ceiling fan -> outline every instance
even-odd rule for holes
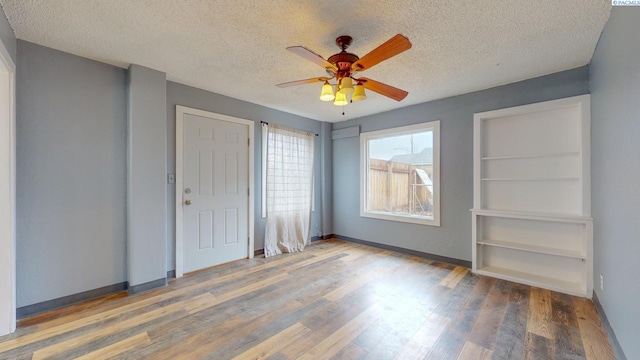
[[[320,99],[324,101],[334,101],[334,105],[343,106],[352,101],[366,100],[365,88],[398,101],[402,100],[407,96],[408,92],[380,82],[363,77],[356,77],[356,75],[374,66],[383,61],[410,49],[412,45],[408,38],[398,33],[393,37],[361,58],[345,50],[352,44],[352,37],[345,35],[337,37],[335,43],[342,51],[331,56],[326,60],[321,56],[302,46],[296,46],[288,47],[287,50],[308,60],[324,68],[329,76],[323,77],[317,77],[301,80],[277,84],[281,88],[319,82],[324,82]],[[329,83],[331,79],[336,79],[336,84]],[[352,81],[356,82],[355,88]],[[333,88],[335,85],[335,93]]]

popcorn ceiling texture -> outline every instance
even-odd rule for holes
[[[75,0],[0,0],[17,38],[124,68],[133,63],[166,72],[169,80],[317,120],[335,122],[383,112],[406,106],[492,87],[573,68],[588,64],[610,12],[611,2],[603,0],[520,0],[448,1],[436,0],[324,1],[256,0],[239,1],[197,0],[119,0],[97,1]],[[277,88],[274,84],[325,75],[323,69],[285,50],[287,46],[302,45],[327,58],[340,50],[333,44],[337,36],[345,34],[355,38],[349,51],[361,57],[397,33],[406,35],[413,44],[413,48],[366,71],[362,75],[408,91],[408,97],[400,103],[369,91],[367,101],[347,105],[343,116],[342,109],[319,100],[321,83],[283,89]]]

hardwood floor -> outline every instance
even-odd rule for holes
[[[0,338],[0,359],[377,359],[615,359],[593,303],[584,299],[487,277],[473,275],[465,268],[359,245],[332,240],[316,243],[302,253],[239,261],[202,271],[171,282],[168,287],[134,296],[114,295],[22,320],[16,333]]]

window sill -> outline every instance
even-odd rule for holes
[[[440,222],[438,218],[428,218],[416,216],[406,215],[399,215],[384,213],[371,212],[367,212],[361,211],[360,216],[363,217],[390,221],[411,223],[423,225],[433,226],[440,227]]]

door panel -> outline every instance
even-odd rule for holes
[[[214,195],[213,191],[214,187],[214,179],[213,174],[214,170],[214,155],[213,151],[198,151],[198,162],[197,166],[198,180],[198,195]]]
[[[198,215],[198,234],[197,232],[198,240],[198,250],[204,250],[208,249],[213,248],[213,211],[200,211]]]
[[[239,228],[238,219],[238,209],[225,209],[225,221],[224,225],[225,233],[225,245],[229,245],[234,244],[238,242],[238,226]]]
[[[225,153],[225,195],[238,195],[238,153]]]
[[[184,271],[188,272],[247,257],[248,251],[248,194],[249,174],[248,169],[249,149],[248,145],[249,129],[246,125],[184,113],[183,130],[183,219]]]

